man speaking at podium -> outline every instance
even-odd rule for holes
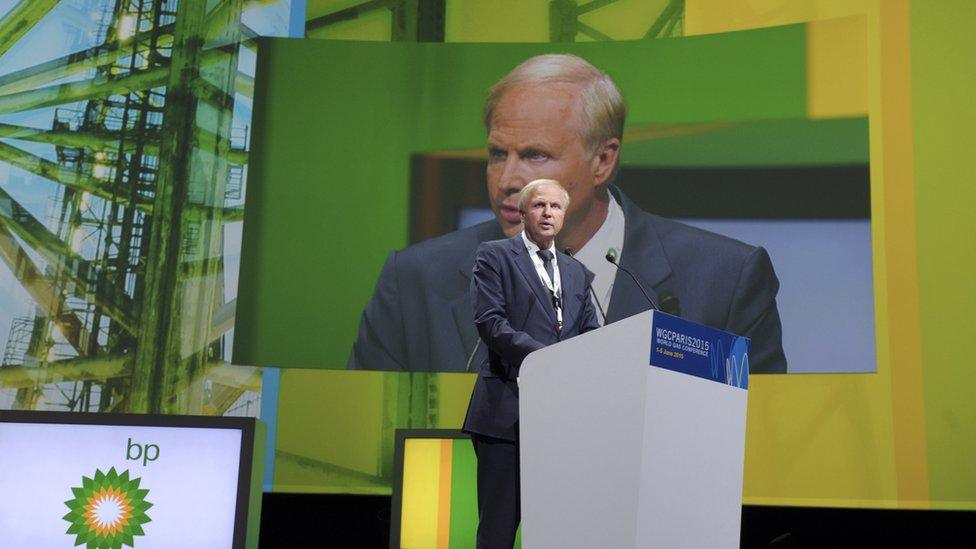
[[[518,210],[524,229],[512,238],[485,242],[478,246],[470,288],[476,329],[488,350],[488,361],[479,368],[463,429],[471,435],[478,463],[477,480],[479,519],[477,548],[512,548],[520,518],[518,431],[518,377],[522,361],[531,352],[599,327],[596,311],[587,289],[593,275],[579,262],[555,249],[555,238],[561,229],[571,197],[556,180],[540,179],[529,183],[518,193]]]
[[[776,299],[779,284],[766,250],[645,212],[611,183],[618,164],[626,116],[624,99],[614,80],[582,58],[564,54],[534,56],[516,67],[489,90],[483,117],[488,135],[487,192],[495,219],[410,246],[390,254],[377,283],[375,293],[363,312],[358,336],[349,359],[350,369],[425,371],[477,371],[488,357],[470,322],[469,278],[478,243],[516,235],[522,230],[522,217],[516,205],[517,194],[528,182],[541,178],[558,180],[572,200],[555,248],[568,249],[594,274],[592,288],[602,324],[613,323],[653,307],[641,287],[670,312],[695,322],[751,338],[750,373],[786,373],[787,366]],[[603,259],[613,250],[615,265]],[[633,280],[616,266],[634,273]]]

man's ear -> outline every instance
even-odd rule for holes
[[[594,178],[594,186],[600,186],[606,183],[610,178],[618,162],[620,147],[620,140],[614,137],[609,139],[603,143],[593,158],[592,163]]]

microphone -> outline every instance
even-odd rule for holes
[[[657,303],[651,298],[635,275],[628,269],[621,265],[617,262],[616,251],[611,248],[607,253],[605,257],[607,261],[626,273],[631,277],[638,287],[653,309],[657,310],[661,310]]]
[[[675,295],[670,292],[665,290],[660,293],[659,296],[661,300],[660,305],[663,312],[676,316],[680,316],[680,301]]]
[[[605,325],[606,323],[606,314],[603,307],[595,293],[593,289],[591,284],[588,283],[587,286],[600,312]],[[571,247],[566,247],[562,252],[579,263],[585,267],[580,261],[573,256],[573,251]]]

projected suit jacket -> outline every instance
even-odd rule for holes
[[[531,352],[599,327],[595,308],[586,289],[593,276],[581,263],[560,252],[556,253],[561,282],[563,325],[561,331],[556,328],[557,317],[549,291],[542,283],[521,236],[517,235],[513,238],[482,243],[478,249],[473,270],[470,293],[474,311],[473,320],[481,339],[488,349],[488,363],[480,365],[463,430],[513,441],[517,439],[518,399],[517,379],[523,359]]]
[[[357,338],[349,359],[349,368],[373,370],[475,372],[489,357],[472,324],[473,312],[468,291],[478,243],[505,237],[497,222],[493,220],[391,252],[384,265],[373,296],[363,312]],[[620,263],[636,274],[653,299],[666,290],[680,300],[680,317],[751,338],[750,373],[786,373],[787,364],[782,347],[781,325],[775,299],[779,285],[766,250],[642,211],[617,188],[610,186],[625,216],[625,239]],[[610,303],[605,303],[608,324],[651,308],[637,286],[624,272],[616,273]]]

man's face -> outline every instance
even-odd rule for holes
[[[526,201],[525,210],[520,214],[526,232],[531,240],[544,249],[548,248],[551,243],[562,228],[566,209],[564,196],[557,186],[550,184],[544,184],[535,189],[530,199]]]
[[[600,177],[600,156],[591,157],[582,141],[584,122],[577,85],[565,83],[544,85],[521,85],[508,90],[500,99],[494,113],[488,138],[489,161],[487,170],[488,190],[492,208],[506,235],[513,236],[522,229],[522,219],[518,210],[518,192],[527,184],[536,179],[553,179],[559,181],[570,195],[571,201],[566,216],[568,227],[584,216],[593,203],[596,185],[605,181],[607,177]]]

